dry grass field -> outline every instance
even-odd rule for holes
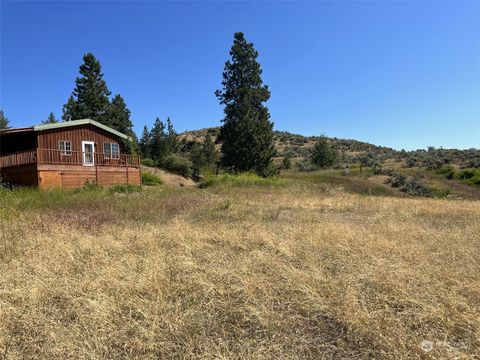
[[[113,194],[106,190],[37,192],[30,190],[2,194],[0,202],[0,359],[185,359],[189,358],[248,359],[372,359],[437,358],[456,359],[480,357],[480,202],[359,195],[345,192],[326,185],[299,185],[274,182],[249,186],[222,184],[204,189],[156,187],[129,194]]]

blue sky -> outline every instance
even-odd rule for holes
[[[71,93],[84,52],[92,52],[100,60],[110,91],[123,95],[130,109],[137,134],[146,125],[150,126],[158,115],[163,120],[169,115],[178,131],[219,125],[224,112],[213,93],[220,86],[222,70],[236,31],[243,31],[259,52],[264,81],[273,93],[268,105],[276,129],[307,135],[326,135],[360,140],[401,149],[425,148],[430,145],[461,148],[480,147],[480,2],[135,2],[34,2],[1,0],[0,105],[14,126],[26,126],[38,123],[52,111],[60,118],[62,106]]]

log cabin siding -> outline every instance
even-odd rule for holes
[[[83,119],[83,124],[70,124],[66,126],[35,130],[35,128],[14,129],[0,132],[0,141],[4,147],[0,149],[0,176],[9,183],[16,185],[31,186],[38,186],[41,190],[52,187],[77,188],[82,186],[87,182],[93,182],[103,186],[110,186],[123,183],[141,185],[140,158],[135,155],[128,155],[124,153],[123,134],[108,131],[94,123],[85,123]],[[92,141],[95,145],[95,155],[93,165],[85,166],[82,156],[82,141]],[[103,155],[104,143],[114,143],[119,145],[120,151],[119,156],[115,158]],[[71,155],[62,155],[59,149],[59,144],[62,140],[71,142]],[[26,145],[29,151],[18,152],[18,149],[23,149]],[[12,155],[3,153],[13,151]],[[2,141],[8,137],[9,141]]]
[[[103,153],[103,145],[105,142],[110,143],[115,143],[119,144],[121,154],[124,151],[122,143],[118,141],[118,137],[104,130],[89,124],[87,125],[81,125],[73,127],[55,129],[43,131],[38,133],[38,148],[43,149],[59,149],[59,141],[63,140],[66,141],[71,141],[72,145],[72,151],[82,151],[82,141],[93,141],[95,144],[95,153]]]
[[[42,165],[38,167],[39,189],[45,189],[53,187],[72,188],[77,188],[82,186],[87,182],[96,183],[103,186],[109,186],[128,183],[128,184],[141,185],[141,177],[139,168],[129,167],[120,168],[118,167],[96,167],[73,166],[72,165],[66,166]]]

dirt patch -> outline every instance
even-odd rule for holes
[[[196,185],[196,184],[192,179],[186,178],[180,175],[171,173],[161,169],[152,167],[141,166],[141,172],[149,172],[159,177],[165,184],[174,186],[185,187],[192,187]]]

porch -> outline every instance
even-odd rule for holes
[[[10,154],[0,156],[0,168],[7,168],[33,164],[42,165],[65,165],[99,167],[140,167],[140,159],[138,155],[119,154],[75,151],[69,151],[54,149],[37,149],[32,150],[17,152]]]

